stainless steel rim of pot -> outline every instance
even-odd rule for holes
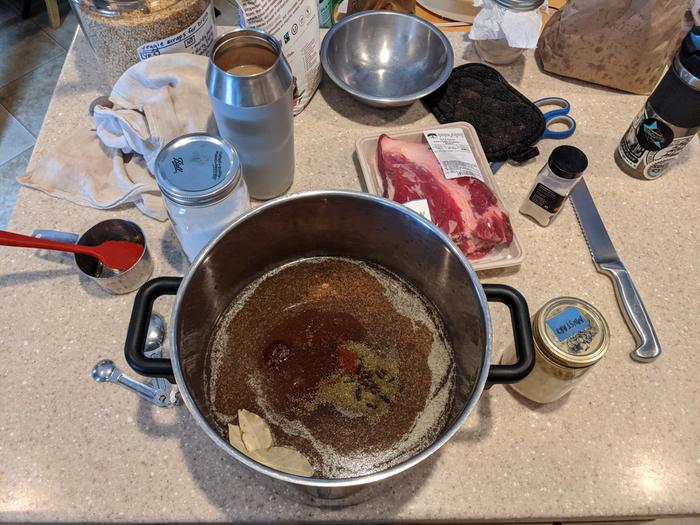
[[[340,488],[371,484],[394,476],[416,465],[440,449],[461,427],[476,405],[486,384],[493,344],[491,320],[486,296],[473,269],[465,256],[443,232],[430,222],[399,204],[366,193],[344,190],[320,190],[289,195],[274,199],[248,211],[239,217],[227,228],[209,242],[192,263],[179,287],[173,307],[169,332],[171,344],[171,361],[175,378],[185,404],[197,423],[214,442],[228,454],[250,468],[273,478],[298,485],[323,488]],[[358,477],[339,479],[324,479],[308,478],[282,472],[265,466],[256,462],[234,448],[215,431],[209,425],[195,404],[185,380],[179,359],[180,352],[177,330],[180,323],[179,308],[189,284],[201,263],[207,259],[214,246],[225,236],[239,224],[256,215],[287,201],[320,196],[342,196],[373,201],[384,206],[390,207],[412,219],[418,221],[442,242],[458,260],[467,272],[473,285],[483,315],[485,336],[485,344],[484,355],[475,389],[460,415],[448,429],[433,443],[419,453],[401,463],[382,471]]]

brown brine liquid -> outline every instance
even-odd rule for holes
[[[455,371],[453,356],[434,307],[398,277],[378,267],[347,259],[323,257],[294,262],[268,273],[248,286],[222,317],[211,341],[209,396],[214,427],[227,440],[227,423],[236,423],[238,409],[246,409],[263,417],[271,427],[276,445],[293,447],[307,456],[315,469],[314,478],[346,478],[375,472],[404,461],[432,443],[443,430],[452,403]]]
[[[258,74],[263,72],[270,68],[269,66],[265,66],[254,64],[243,64],[234,66],[228,69],[227,72],[234,75],[243,76],[249,76]]]

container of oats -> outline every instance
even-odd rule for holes
[[[586,301],[572,297],[561,297],[548,301],[532,318],[532,330],[536,353],[536,363],[534,369],[524,380],[509,387],[529,399],[538,403],[548,403],[558,400],[572,390],[604,355],[608,348],[610,337],[608,325],[600,312]],[[504,353],[501,363],[506,364],[516,361],[515,348],[510,348]]]
[[[211,0],[70,0],[79,20],[81,27],[104,69],[109,81],[112,85],[125,70],[139,61],[161,54],[182,52],[208,56],[213,45],[214,33],[214,14]]]

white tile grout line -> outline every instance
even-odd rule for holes
[[[0,84],[0,91],[14,82],[19,80],[32,73],[41,67],[45,66],[47,64],[51,61],[60,58],[63,54],[63,60],[67,59],[68,50],[66,50],[60,45],[61,53],[56,55],[52,56],[39,64],[22,75],[8,82]]]
[[[67,56],[68,51],[60,45],[56,44],[59,49],[60,49],[60,53],[53,54],[33,68],[29,70],[21,76],[7,82],[0,83],[0,90],[1,90],[10,84],[16,81],[33,72],[40,67],[45,65],[52,60],[59,58],[63,53],[64,57],[64,61]],[[46,34],[42,29],[41,31]],[[55,42],[52,38],[51,41]]]
[[[21,16],[21,10],[12,4],[8,2],[2,2],[18,15],[22,21],[28,21],[32,23],[39,28],[41,32],[62,49],[67,52],[69,49],[64,47],[60,42],[51,36],[43,27],[33,20],[33,19],[36,14],[30,18],[26,19]],[[69,13],[77,16],[70,5],[70,0],[68,0],[69,4]],[[62,23],[66,22],[64,18]],[[66,19],[69,15],[66,15]]]
[[[34,148],[36,144],[33,145],[27,148],[13,157],[9,159],[7,159],[4,163],[0,164],[0,168],[1,168],[18,157],[26,153]],[[30,160],[31,160],[31,155],[30,157],[27,161],[27,166],[26,164],[24,168],[25,170],[28,165]]]
[[[63,60],[65,61],[67,54],[67,50],[38,24],[34,20],[21,18],[21,11],[8,2],[2,2],[7,6],[18,14],[19,14],[22,21],[27,20],[33,24],[46,36],[62,50]],[[35,147],[38,137],[25,127],[17,117],[6,107],[0,102],[0,106],[14,119],[16,123],[30,135],[34,140],[34,144],[11,158],[6,160],[0,167],[15,159],[26,152],[26,151]],[[52,60],[59,58],[61,54],[57,54],[52,56],[36,66],[36,67],[28,71],[23,75],[15,79],[0,85],[0,90],[16,81],[17,81],[32,73]],[[52,94],[52,98],[55,90],[55,85]]]
[[[36,143],[38,137],[36,136],[24,126],[18,118],[10,112],[10,110],[1,103],[0,104],[0,108],[1,108],[6,111],[15,122],[23,129],[34,139],[34,143],[32,146],[33,148]],[[10,160],[12,159],[7,159]]]
[[[59,41],[52,37],[50,33],[49,33],[41,26],[32,19],[30,18],[29,20],[39,27],[41,31],[59,46],[67,52],[70,48],[65,48]],[[69,14],[63,19],[62,24],[66,21],[67,17],[71,15],[75,16],[77,19],[77,16],[73,10],[73,8],[69,6],[70,7]],[[76,30],[80,29],[80,26],[76,26]],[[71,41],[72,43],[72,38]]]
[[[49,33],[42,27],[38,24],[32,20],[30,19],[34,24],[38,26],[43,33],[57,45],[66,52],[70,49],[69,48],[65,48],[59,41],[52,37],[50,33]],[[65,23],[65,19],[64,19],[62,23]],[[76,30],[78,29],[77,27]]]

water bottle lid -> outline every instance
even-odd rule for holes
[[[206,205],[217,201],[229,194],[237,185],[241,177],[241,168],[238,154],[233,146],[224,139],[203,133],[191,133],[175,139],[162,148],[155,161],[155,173],[158,186],[165,197],[179,204],[193,206]]]
[[[682,43],[678,56],[680,63],[685,69],[697,79],[700,79],[700,26],[696,25],[686,36]]]

